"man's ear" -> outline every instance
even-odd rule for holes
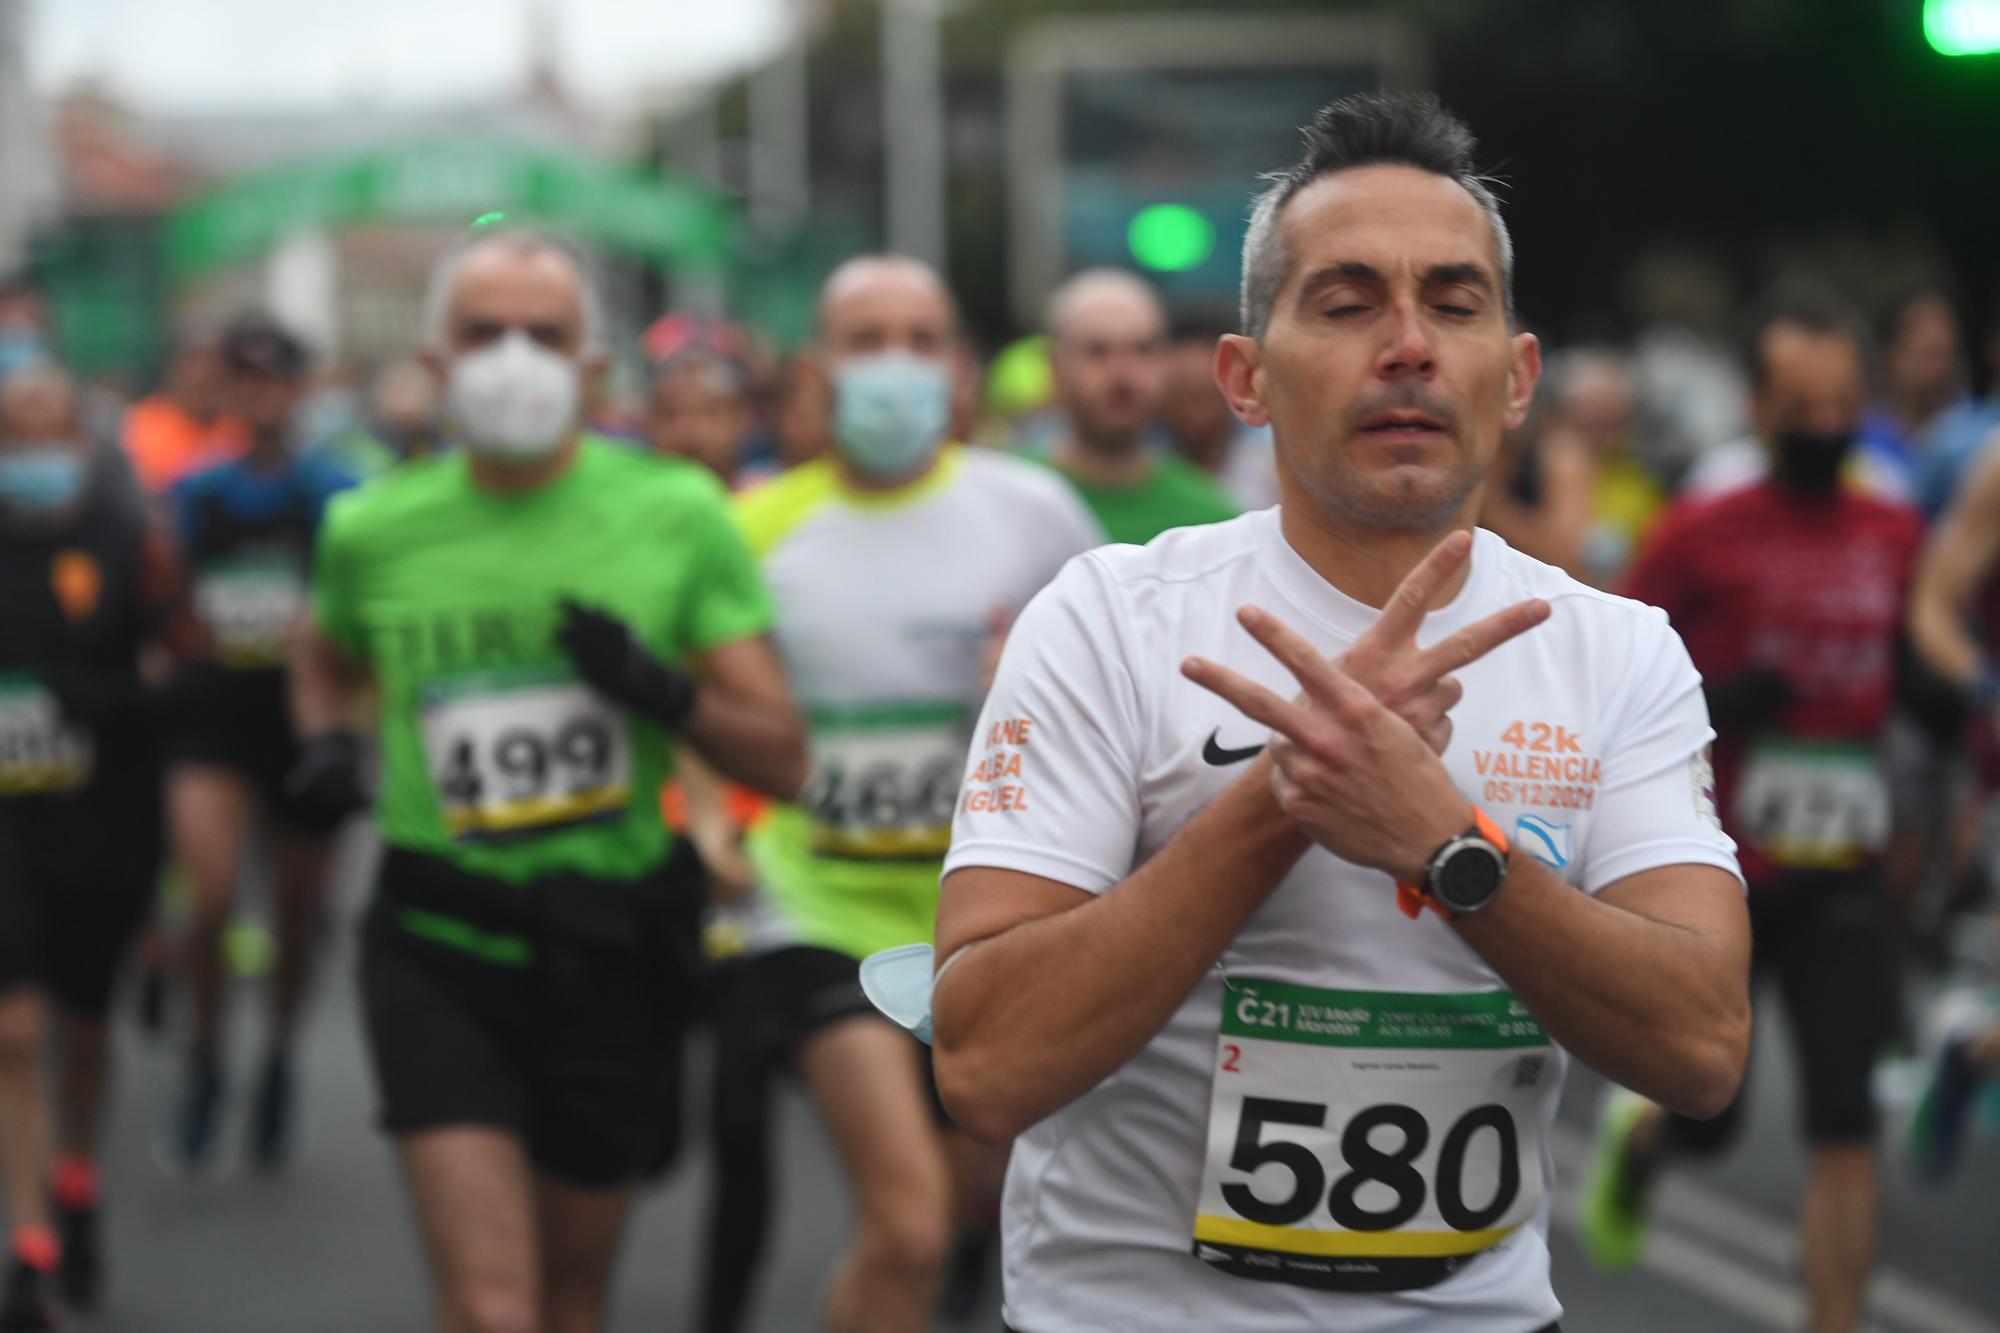
[[[578,363],[581,393],[581,400],[586,403],[595,403],[604,387],[605,379],[611,364],[610,352],[598,346],[585,351],[579,357]]]
[[[441,396],[448,392],[449,368],[447,355],[435,347],[427,344],[418,349],[417,359],[431,375]]]
[[[1220,338],[1214,356],[1214,374],[1216,382],[1235,415],[1247,425],[1260,428],[1269,424],[1269,412],[1264,398],[1263,349],[1256,340],[1243,335],[1227,334]]]
[[[1507,429],[1517,429],[1525,422],[1542,372],[1542,362],[1538,338],[1529,332],[1513,335],[1510,341],[1511,361],[1509,375],[1509,389],[1504,422]]]

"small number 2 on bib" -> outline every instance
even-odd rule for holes
[[[1433,994],[1332,990],[1234,977],[1225,995],[1192,1251],[1206,1263],[1233,1275],[1333,1291],[1372,1292],[1418,1289],[1438,1283],[1533,1219],[1545,1196],[1542,1162],[1543,1105],[1556,1077],[1549,1038],[1508,992]]]

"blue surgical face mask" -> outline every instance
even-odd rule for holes
[[[937,452],[950,419],[952,376],[947,362],[895,349],[846,360],[834,367],[833,435],[842,454],[857,470],[873,479],[891,480],[914,472]]]
[[[32,329],[16,327],[0,330],[0,379],[46,360],[46,350],[40,336]]]
[[[0,507],[24,517],[48,517],[68,509],[81,495],[88,477],[84,459],[72,444],[60,440],[37,442],[0,451]]]

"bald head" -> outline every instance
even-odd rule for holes
[[[445,254],[433,269],[425,296],[424,325],[426,341],[434,348],[459,351],[487,343],[516,327],[550,349],[574,355],[593,349],[602,336],[600,303],[581,255],[553,236],[525,228],[475,233]]]
[[[80,435],[79,398],[74,383],[66,373],[50,364],[37,364],[0,380],[0,441],[17,443],[66,440]]]
[[[896,256],[864,256],[844,262],[827,277],[821,289],[818,308],[819,339],[828,358],[834,361],[886,350],[902,350],[925,356],[944,357],[954,348],[957,334],[956,306],[947,287],[935,269],[919,260]]]
[[[1101,268],[1082,271],[1061,284],[1049,300],[1046,318],[1047,330],[1057,341],[1091,337],[1104,328],[1112,326],[1164,340],[1167,322],[1164,308],[1154,289],[1139,276],[1120,269]]]
[[[1056,398],[1068,418],[1072,439],[1084,448],[1107,453],[1126,453],[1138,447],[1141,431],[1161,410],[1166,389],[1166,316],[1154,289],[1135,275],[1119,270],[1088,270],[1066,281],[1051,298],[1048,311],[1051,369]]]

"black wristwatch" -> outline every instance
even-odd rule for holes
[[[1426,907],[1447,919],[1478,912],[1490,904],[1500,891],[1505,881],[1510,848],[1504,832],[1482,810],[1472,807],[1473,825],[1440,847],[1427,862],[1421,884],[1398,884],[1398,903],[1403,913],[1415,920]]]

